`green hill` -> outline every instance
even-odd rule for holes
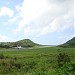
[[[38,46],[40,45],[33,42],[29,39],[22,39],[24,40],[20,40],[15,42],[1,42],[0,45],[1,48],[9,48],[18,46],[27,47],[31,47]]]
[[[67,47],[75,47],[75,37],[74,37],[62,45],[60,46]]]
[[[16,42],[14,43],[23,47],[32,47],[38,45],[40,45],[33,42],[29,39],[24,39]]]

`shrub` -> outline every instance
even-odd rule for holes
[[[57,70],[57,75],[75,75],[75,63],[67,63],[65,64],[60,68]]]
[[[65,63],[70,62],[71,62],[70,56],[65,53],[59,53],[58,57],[57,61],[58,59],[58,67],[62,67]]]
[[[4,53],[0,54],[0,59],[4,59],[5,58],[3,54]]]
[[[75,75],[75,63],[72,63],[71,60],[70,56],[65,53],[59,53],[58,58],[58,65],[57,74],[55,75]]]

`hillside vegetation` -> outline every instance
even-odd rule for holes
[[[75,47],[74,49],[75,45],[75,38],[72,38],[72,39],[65,43],[66,44],[61,45],[59,45],[63,47],[56,46],[58,47],[54,47],[46,46],[38,47],[39,45],[35,43],[28,39],[21,40],[16,42],[6,42],[0,43],[0,47],[3,47],[1,48],[0,49],[0,75],[75,75]],[[33,47],[31,48],[23,48],[17,49],[17,48],[15,49],[10,47],[14,47],[18,45],[24,47]]]
[[[13,42],[1,42],[0,45],[1,48],[9,48],[16,47],[18,45],[19,46],[26,47],[30,47],[39,46],[39,44],[37,44],[28,39],[24,39],[19,41]]]
[[[66,47],[75,47],[75,37],[73,37],[73,38],[66,42],[65,44],[59,46]]]

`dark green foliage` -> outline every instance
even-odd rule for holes
[[[0,59],[4,59],[5,58],[3,54],[4,53],[0,54]]]
[[[39,44],[37,44],[28,39],[23,39],[25,40],[21,40],[16,42],[1,42],[0,44],[0,48],[10,48],[19,46],[26,47],[30,47],[39,46]]]
[[[24,47],[32,47],[37,45],[39,45],[35,43],[28,39],[23,39],[25,40],[22,40],[15,42],[16,44],[21,46]]]
[[[58,58],[58,66],[61,67],[66,63],[71,62],[70,56],[69,56],[65,53],[59,53]]]
[[[68,47],[75,47],[75,37],[74,37],[65,43],[61,45],[58,46],[63,47],[65,47],[63,48]]]
[[[0,44],[0,48],[10,48],[15,44],[12,42],[1,42]]]
[[[8,45],[0,44],[0,48],[10,48],[10,46]]]
[[[69,75],[72,75],[74,73],[75,69],[73,61],[74,63],[75,61],[75,48],[70,48],[54,47],[48,47],[38,48],[40,47],[36,48],[38,47],[31,49],[26,49],[28,50],[24,49],[11,49],[13,48],[9,49],[5,49],[1,48],[0,55],[1,53],[3,57],[4,58],[0,59],[0,74],[3,75],[66,75],[66,71],[67,72],[69,72],[68,74],[71,72],[71,74]],[[59,61],[59,62],[63,62],[63,65],[59,67],[58,64],[58,59]],[[61,60],[62,57],[64,60]],[[70,68],[72,66],[74,67]],[[69,69],[69,71],[68,71],[68,67]],[[59,55],[59,60],[58,58]]]
[[[58,66],[57,73],[55,74],[60,75],[75,75],[75,63],[71,62],[71,58],[69,57],[70,56],[65,53],[59,53],[58,58]]]
[[[66,42],[65,44],[69,44],[74,43],[75,45],[75,37],[73,37],[73,38]]]
[[[14,58],[15,62],[17,59],[15,56]]]
[[[57,70],[57,75],[75,75],[75,63],[67,63],[65,64]]]

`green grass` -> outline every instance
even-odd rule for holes
[[[57,57],[58,53],[63,52],[67,53],[71,58],[73,63],[74,61],[75,63],[75,48],[69,48],[53,47],[52,47],[36,48],[38,47],[31,49],[26,50],[28,49],[20,49],[22,50],[18,49],[2,49],[1,47],[0,52],[0,58],[1,56],[4,57],[0,59],[0,75],[56,75],[57,63]]]

